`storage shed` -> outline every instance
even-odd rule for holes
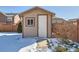
[[[35,7],[31,9],[23,12],[21,14],[20,12],[21,21],[22,19],[22,23],[23,29],[22,27],[23,31],[22,33],[23,37],[41,37],[45,38],[48,37],[52,37],[52,29],[51,31],[52,27],[52,17],[56,16],[55,15],[55,13],[51,12],[40,7]]]

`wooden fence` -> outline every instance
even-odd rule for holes
[[[65,35],[70,39],[74,41],[75,41],[79,42],[79,21],[75,21],[77,22],[69,22],[57,23],[52,24],[52,33],[58,33],[56,32],[60,33],[61,36],[64,36]]]
[[[9,24],[11,23],[8,24],[4,23],[0,23],[0,32],[16,32],[17,30],[18,25],[16,24]]]

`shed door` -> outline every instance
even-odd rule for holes
[[[39,15],[38,18],[38,36],[41,37],[47,37],[47,16],[45,15]]]

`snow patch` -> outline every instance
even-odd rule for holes
[[[27,46],[25,47],[20,49],[19,52],[35,52],[36,51],[37,43],[35,43],[29,46]]]

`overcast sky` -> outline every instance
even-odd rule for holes
[[[71,6],[73,7],[69,6],[42,6],[42,8],[43,8],[50,11],[55,13],[57,17],[60,17],[65,19],[78,18],[79,18],[79,6]],[[10,13],[17,13],[22,12],[31,8],[33,7],[31,6],[0,6],[0,10],[1,12]]]

